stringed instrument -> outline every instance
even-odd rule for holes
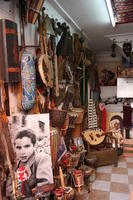
[[[51,44],[51,48],[48,48],[52,50],[53,55],[52,56],[53,70],[53,82],[55,90],[55,93],[56,97],[59,96],[59,91],[58,76],[58,65],[57,61],[56,48],[56,37],[54,35],[50,35],[50,39],[49,42],[50,40],[49,44]],[[54,23],[53,21],[52,23]]]
[[[103,142],[105,138],[106,133],[100,129],[95,129],[93,130],[87,130],[83,132],[83,135],[86,141],[91,145],[97,145]]]
[[[51,88],[53,87],[52,73],[51,64],[49,60],[47,49],[46,39],[45,32],[45,20],[44,15],[43,13],[43,18],[40,14],[38,18],[39,28],[40,39],[41,53],[42,53],[38,61],[38,68],[40,76],[45,86],[48,88],[48,87]]]

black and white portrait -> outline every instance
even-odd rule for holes
[[[50,133],[49,118],[49,114],[42,114],[38,115],[34,114],[35,115],[17,116],[13,116],[9,117],[9,128],[13,145],[17,160],[17,173],[18,185],[21,185],[21,190],[22,196],[27,197],[25,198],[32,196],[32,192],[33,188],[36,188],[41,187],[44,185],[51,184],[53,183],[52,164],[51,160],[50,141]],[[7,188],[7,193],[10,197],[10,191],[8,191],[8,186]],[[42,193],[43,193],[43,189],[41,188],[42,189]],[[25,188],[24,184],[26,184]]]

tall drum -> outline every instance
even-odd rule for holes
[[[84,112],[84,109],[80,108],[72,108],[71,111],[75,113],[76,115],[77,113],[77,117],[75,123],[76,124],[82,124]]]
[[[82,133],[82,124],[84,113],[84,109],[80,108],[72,108],[71,111],[72,112],[76,114],[77,116],[75,120],[75,126],[72,131],[72,136],[73,138],[80,137]]]

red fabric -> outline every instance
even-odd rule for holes
[[[22,192],[22,195],[24,195],[24,181],[28,179],[29,175],[28,172],[24,166],[20,166],[17,170],[18,180],[21,181],[22,186],[21,184],[22,190],[21,188]]]
[[[105,133],[106,131],[106,111],[104,103],[100,103],[99,106],[100,109],[102,114],[101,119],[102,117],[101,122],[101,128]]]
[[[102,111],[102,121],[101,128],[105,133],[106,131],[106,110],[105,107]]]

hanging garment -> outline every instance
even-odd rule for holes
[[[102,113],[102,119],[101,124],[101,128],[105,133],[106,131],[106,112],[105,105],[102,103],[100,103],[99,106]]]
[[[130,129],[131,127],[131,105],[123,105],[123,125],[126,129]]]
[[[130,134],[131,122],[131,105],[127,103],[126,105],[123,105],[123,125],[126,131],[126,139],[129,139],[130,138]]]

